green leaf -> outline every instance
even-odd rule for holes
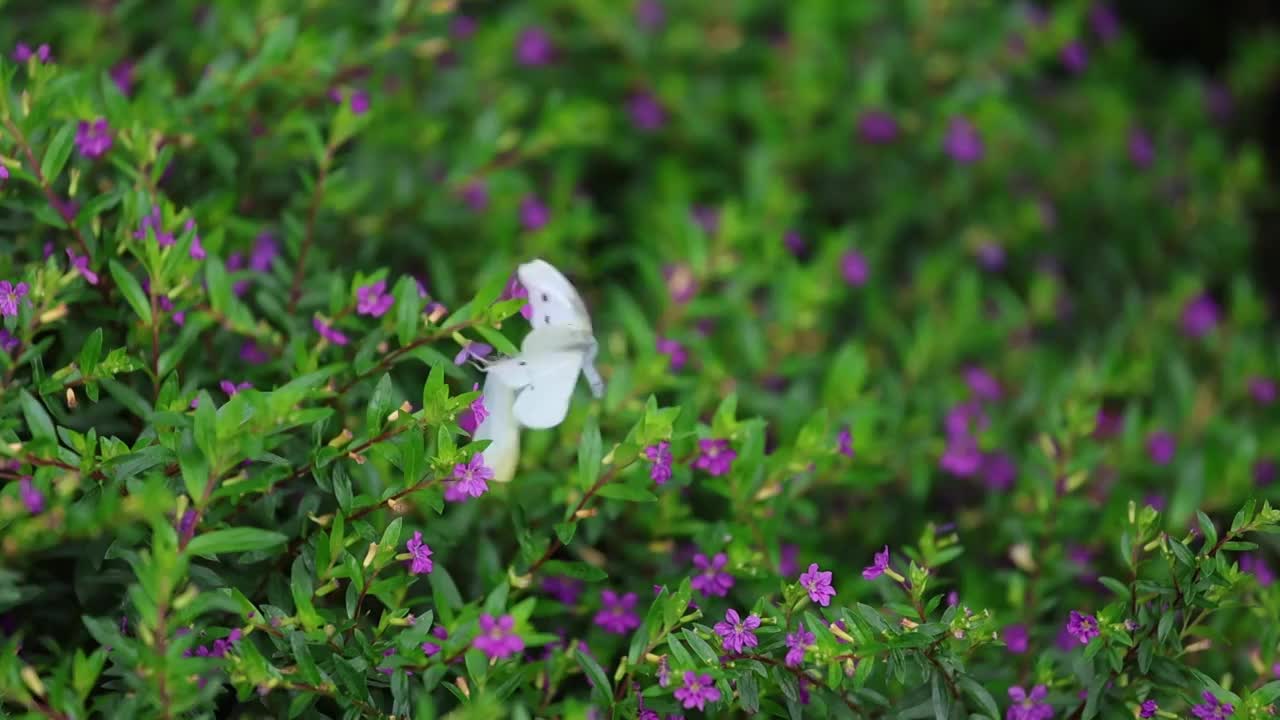
[[[598,700],[606,703],[609,707],[613,707],[613,696],[611,691],[612,687],[605,672],[595,660],[584,652],[580,646],[575,651],[575,657],[586,674],[594,684],[592,693]]]
[[[46,440],[57,443],[57,437],[54,425],[45,407],[33,396],[25,390],[21,390],[19,397],[23,413],[28,429],[35,440]]]
[[[583,562],[572,562],[552,560],[543,565],[543,574],[564,576],[589,582],[597,582],[607,579],[608,575],[601,569]]]
[[[704,640],[695,632],[689,628],[684,628],[681,633],[685,641],[694,652],[706,663],[710,665],[718,664],[718,653]]]
[[[750,672],[745,672],[737,675],[737,687],[740,704],[743,710],[750,715],[756,715],[759,711],[759,689],[755,675]]]
[[[97,366],[100,358],[103,344],[103,331],[100,327],[91,333],[82,346],[77,361],[82,376],[89,376]]]
[[[955,677],[956,684],[978,704],[989,720],[998,720],[1002,717],[997,703],[989,691],[970,676],[961,674]]]
[[[625,483],[624,482],[606,484],[598,490],[597,495],[606,498],[634,502],[656,502],[659,498],[653,493],[646,489]]]
[[[382,427],[394,406],[393,388],[390,374],[384,373],[377,384],[368,402],[366,413],[366,430],[371,434],[378,432]]]
[[[307,682],[317,685],[324,681],[302,633],[298,632],[292,632],[289,639],[293,658],[297,663],[302,676]]]
[[[144,324],[150,325],[152,321],[152,315],[149,301],[135,277],[122,265],[114,259],[109,261],[109,270],[116,284],[121,291],[125,299]]]
[[[53,185],[58,178],[70,157],[76,132],[76,122],[67,122],[54,135],[47,148],[41,162],[41,174],[47,184]]]
[[[1206,551],[1215,547],[1218,540],[1218,533],[1211,518],[1202,511],[1197,510],[1196,514],[1199,521],[1199,527],[1204,536],[1204,548]]]
[[[220,553],[243,552],[267,549],[284,543],[289,539],[286,535],[276,532],[255,528],[241,527],[243,528],[231,528],[204,533],[193,538],[186,548],[192,555],[212,555]]]
[[[205,260],[205,275],[211,308],[217,313],[223,315],[228,314],[234,302],[233,288],[228,274],[220,259],[211,256]]]
[[[582,431],[578,452],[578,483],[581,488],[590,488],[596,481],[600,475],[602,451],[602,441],[597,419],[590,415]]]
[[[396,319],[396,331],[397,339],[401,347],[409,345],[415,338],[422,323],[423,299],[418,295],[416,281],[409,277],[403,277],[396,285],[394,290]]]

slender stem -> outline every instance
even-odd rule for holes
[[[336,147],[335,143],[331,142],[326,146],[324,155],[320,163],[318,175],[313,190],[303,239],[292,282],[288,307],[288,314],[294,314],[300,297],[302,281],[305,271],[307,257],[315,239],[315,227],[319,209],[322,203],[327,179]]]

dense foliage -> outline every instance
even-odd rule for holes
[[[1265,189],[1260,151],[1227,131],[1280,65],[1275,39],[1241,44],[1229,75],[1216,80],[1151,65],[1106,4],[1078,1],[1043,7],[976,0],[729,2],[542,0],[518,3],[123,2],[5,6],[0,107],[0,714],[47,718],[344,717],[887,717],[1270,717],[1280,693],[1280,585],[1275,585],[1279,354],[1275,310],[1254,280],[1251,210]],[[538,256],[565,272],[589,307],[607,388],[598,401],[580,386],[562,424],[524,432],[511,483],[474,433],[494,407],[479,366],[518,350],[531,325],[516,266]]]

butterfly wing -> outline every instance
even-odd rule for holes
[[[582,366],[584,355],[581,351],[567,350],[542,353],[520,361],[526,363],[521,368],[528,373],[528,383],[518,392],[513,408],[514,417],[523,426],[535,429],[545,429],[554,427],[563,421],[567,413],[574,386]]]
[[[517,277],[529,294],[529,303],[532,309],[531,323],[534,328],[545,327],[567,327],[591,332],[592,326],[586,307],[575,288],[554,266],[538,258],[517,268]]]

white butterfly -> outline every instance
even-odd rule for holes
[[[520,447],[519,426],[512,417],[514,393],[496,374],[487,375],[482,392],[484,404],[487,411],[486,417],[476,428],[473,435],[474,440],[491,440],[490,444],[483,452],[485,464],[493,470],[495,482],[506,483],[512,479],[519,459]]]
[[[566,415],[579,372],[585,376],[595,397],[603,396],[604,382],[594,365],[599,346],[593,334],[590,318],[578,293],[563,275],[546,261],[536,259],[518,267],[517,276],[529,293],[533,328],[524,338],[519,355],[490,363],[484,367],[485,371],[516,392],[512,413],[519,425],[535,429],[546,429],[558,425]]]

